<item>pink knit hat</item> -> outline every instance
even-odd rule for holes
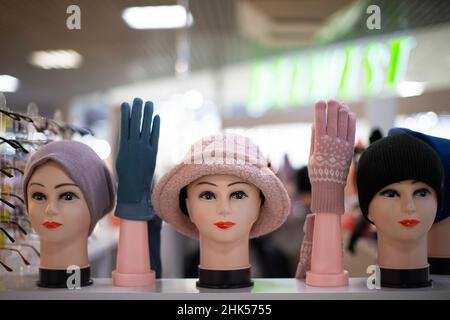
[[[165,221],[171,225],[179,232],[193,238],[198,238],[198,229],[182,211],[179,205],[179,195],[181,189],[197,179],[206,175],[227,174],[239,177],[253,184],[261,190],[265,198],[258,219],[254,224],[250,233],[250,238],[257,237],[271,232],[279,227],[285,220],[289,212],[290,202],[286,189],[269,167],[257,145],[252,142],[249,138],[234,134],[225,133],[203,138],[192,146],[182,162],[174,167],[162,177],[155,187],[152,197],[152,203],[156,213]]]

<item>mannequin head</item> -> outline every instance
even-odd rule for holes
[[[366,219],[376,226],[378,235],[378,262],[381,267],[393,269],[414,269],[427,267],[427,234],[431,227],[441,206],[442,199],[443,171],[442,165],[438,157],[432,148],[422,141],[405,133],[399,133],[381,139],[373,143],[363,152],[358,165],[357,176],[358,195],[361,211]]]
[[[41,254],[41,268],[50,269],[64,269],[70,265],[87,266],[87,238],[93,231],[97,223],[103,216],[114,208],[115,198],[115,189],[111,175],[104,163],[90,147],[79,142],[65,140],[50,143],[42,147],[30,157],[26,165],[24,174],[23,187],[24,198],[32,226],[40,236]]]
[[[157,214],[178,231],[193,238],[199,238],[200,242],[199,287],[227,289],[249,287],[254,284],[251,280],[249,254],[249,239],[266,234],[278,228],[286,219],[289,212],[290,201],[286,189],[267,163],[258,147],[247,137],[229,133],[223,133],[203,138],[192,146],[182,161],[162,177],[155,187],[152,197],[152,203]]]
[[[33,199],[29,193],[32,187],[35,192],[39,185],[31,184],[32,180],[41,180],[36,182],[45,185],[48,189],[53,182],[55,186],[70,180],[74,189],[69,191],[78,191],[80,200],[87,206],[90,219],[87,235],[92,233],[97,223],[103,216],[114,208],[115,200],[115,188],[112,177],[108,169],[104,163],[90,147],[80,142],[64,140],[50,143],[40,148],[28,161],[25,168],[23,184],[23,189],[24,197],[28,210],[30,210],[30,204],[29,199]],[[35,200],[32,205],[37,205]]]
[[[205,137],[190,147],[182,162],[175,166],[160,179],[154,189],[152,196],[152,203],[157,214],[179,232],[195,239],[199,238],[199,230],[195,223],[198,218],[194,209],[206,204],[199,201],[210,196],[199,197],[198,190],[214,192],[217,187],[207,183],[212,183],[221,186],[218,196],[223,197],[228,192],[244,190],[252,194],[257,194],[257,197],[238,199],[229,198],[229,205],[233,206],[242,201],[247,205],[252,200],[252,214],[257,216],[250,230],[249,239],[264,235],[278,228],[286,219],[289,212],[290,202],[286,189],[268,165],[257,145],[247,137],[229,133],[221,133],[216,135]],[[225,230],[240,229],[237,225]],[[227,185],[235,182],[245,182],[231,186]],[[216,213],[223,209],[215,208]],[[253,221],[253,218],[249,217],[249,221]]]
[[[232,243],[236,241],[247,241],[252,227],[259,215],[262,202],[262,194],[260,190],[252,184],[238,177],[230,175],[209,175],[200,178],[189,184],[186,188],[185,194],[186,212],[199,231],[200,237],[212,241],[224,243]]]
[[[37,168],[29,181],[27,194],[28,210],[31,222],[34,228],[39,235],[42,241],[64,244],[64,243],[76,241],[80,238],[88,238],[91,217],[89,209],[83,193],[78,185],[70,178],[59,164],[53,161],[49,161]]]
[[[270,168],[258,147],[247,137],[227,133],[206,137],[192,146],[182,162],[174,167],[162,177],[155,187],[152,197],[152,203],[157,214],[178,231],[186,235],[200,240],[200,269],[217,270],[238,270],[250,268],[249,259],[249,239],[266,234],[278,228],[287,218],[290,203],[286,189]]]
[[[450,140],[442,138],[432,136],[424,134],[420,132],[414,131],[404,128],[391,128],[388,135],[392,135],[400,133],[406,133],[419,139],[423,141],[429,145],[436,153],[440,159],[443,166],[444,174],[444,190],[450,190]],[[444,192],[442,203],[442,210],[440,210],[434,222],[436,224],[450,217],[450,192]]]
[[[450,242],[450,192],[444,192],[442,209],[436,217],[434,223],[434,224],[428,233],[428,261],[430,264],[430,274],[450,274],[450,246],[448,245]],[[427,135],[420,132],[414,131],[404,128],[393,128],[389,131],[389,135],[395,134],[399,132],[404,132],[420,139],[425,142],[435,150],[443,165],[445,178],[444,179],[444,190],[450,190],[450,140],[438,137]]]
[[[431,227],[435,218],[437,209],[437,198],[435,190],[423,182],[411,180],[404,180],[400,182],[389,184],[376,193],[369,205],[368,217],[377,227],[378,232],[382,232],[386,237],[403,241],[415,241],[423,238]]]
[[[359,202],[362,214],[369,222],[374,223],[371,217],[378,217],[378,212],[374,209],[381,208],[381,204],[390,199],[393,205],[397,205],[392,199],[404,199],[398,203],[397,211],[403,210],[400,203],[406,203],[410,200],[415,199],[416,209],[421,201],[435,201],[433,212],[426,210],[434,219],[442,206],[443,172],[442,164],[434,150],[421,140],[405,133],[398,133],[381,139],[370,145],[362,154],[359,161],[357,171],[357,183]],[[369,215],[369,207],[375,199],[376,203]],[[426,188],[429,193],[421,191]],[[403,191],[403,198],[401,195],[400,191]],[[409,207],[414,203],[410,202]]]

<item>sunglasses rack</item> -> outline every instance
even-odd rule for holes
[[[12,111],[6,108],[6,101],[4,96],[0,91],[0,275],[37,273],[40,259],[39,246],[39,236],[32,230],[30,221],[26,209],[25,200],[23,196],[22,183],[25,165],[28,158],[42,146],[52,141],[72,139],[75,134],[84,135],[92,134],[91,130],[73,126],[54,119],[39,116],[37,107],[34,103],[30,103],[26,115]]]

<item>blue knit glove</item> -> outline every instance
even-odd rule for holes
[[[125,102],[121,106],[121,130],[119,151],[116,162],[116,169],[118,177],[118,186],[117,205],[115,211],[115,215],[121,218],[132,220],[150,220],[155,216],[151,205],[151,198],[150,189],[155,169],[158,146],[160,123],[160,119],[158,115],[155,116],[152,124],[153,108],[153,103],[149,101],[145,102],[142,130],[140,129],[142,110],[142,100],[136,97],[133,102],[133,106],[130,119],[130,109],[129,104]]]

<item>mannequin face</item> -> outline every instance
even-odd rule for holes
[[[196,225],[199,231],[201,238],[223,243],[231,243],[237,241],[248,241],[251,228],[259,216],[261,203],[260,191],[258,188],[242,179],[231,175],[211,175],[200,178],[188,185],[186,203],[191,221]]]
[[[401,182],[388,185],[378,192],[373,198],[369,206],[369,219],[373,221],[379,232],[383,232],[388,237],[397,240],[417,240],[425,236],[431,227],[435,218],[437,209],[437,197],[435,191],[425,183],[411,180],[406,180]]]
[[[90,222],[89,208],[80,189],[76,184],[65,172],[60,165],[55,162],[51,161],[42,165],[36,169],[28,183],[27,190],[28,209],[32,226],[44,241],[59,243],[69,242],[88,237]]]

